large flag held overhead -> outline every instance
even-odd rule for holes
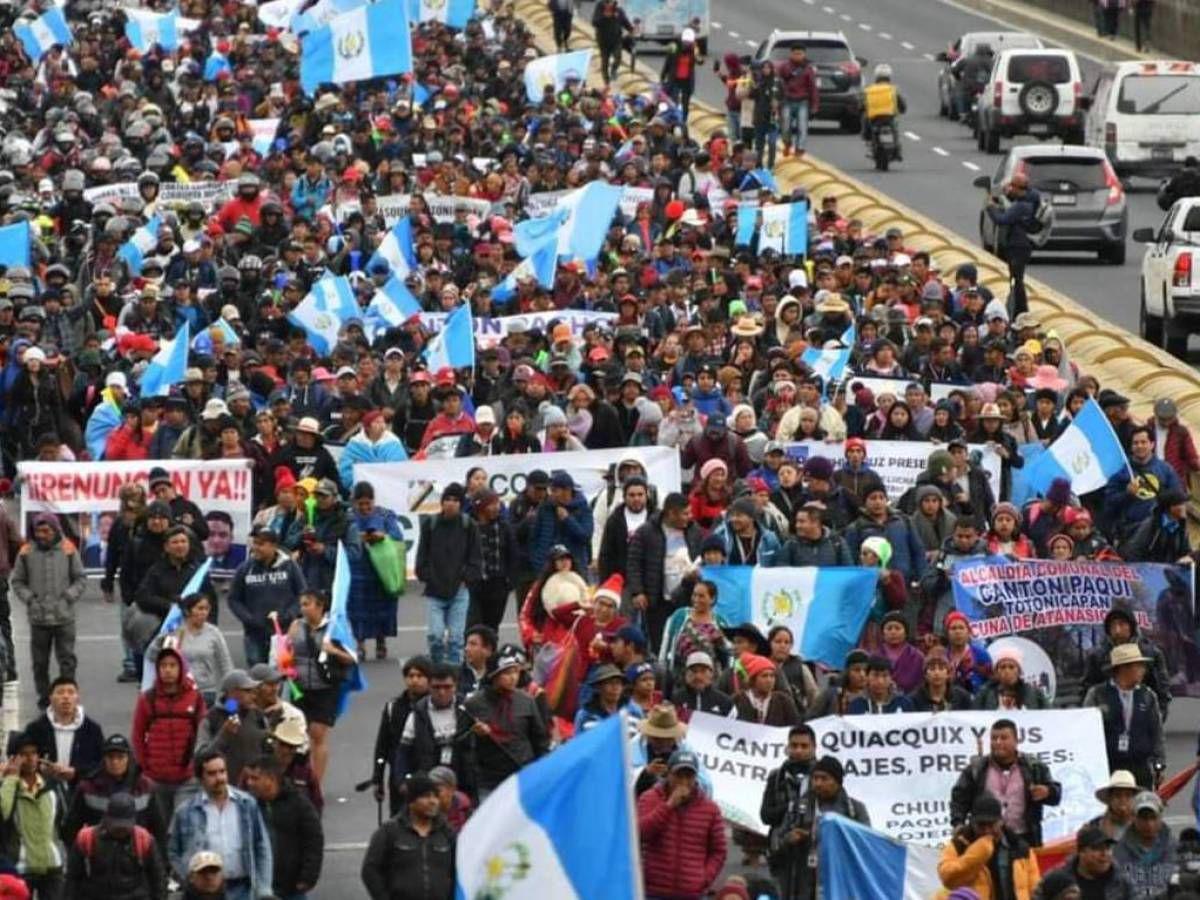
[[[393,274],[403,278],[418,265],[413,245],[412,222],[408,216],[404,216],[389,230],[367,262],[367,271],[371,273],[376,263],[383,263]]]
[[[213,557],[208,557],[193,574],[179,595],[181,599],[189,596],[201,590],[212,566]],[[179,602],[174,602],[171,606],[157,633],[156,638],[164,637],[179,629],[183,622],[184,614]],[[141,690],[146,691],[154,687],[156,672],[156,662],[147,656],[143,662]]]
[[[295,34],[302,35],[308,32],[312,32],[325,25],[338,16],[367,5],[370,0],[319,0],[315,4],[292,16],[289,27]],[[296,8],[304,7],[303,1]]]
[[[348,613],[348,601],[352,577],[348,555],[344,544],[339,540],[337,549],[335,569],[330,591],[331,604],[328,615],[329,621],[327,633],[328,639],[353,655],[356,644]],[[364,691],[368,687],[360,665],[354,664],[347,678],[341,682],[338,708],[339,716],[348,707],[350,694]],[[322,650],[321,659],[326,655]]]
[[[342,322],[338,315],[321,307],[314,293],[309,293],[288,315],[288,319],[294,324],[305,329],[310,343],[321,355],[329,355],[337,343]]]
[[[943,893],[937,869],[940,852],[934,848],[903,842],[838,814],[829,813],[820,816],[818,847],[823,900],[925,900]]]
[[[1129,463],[1119,440],[1108,419],[1094,400],[1089,399],[1076,415],[1071,423],[1037,458],[1025,471],[1025,481],[1033,491],[1044,494],[1056,478],[1065,478],[1070,481],[1073,494],[1081,495],[1105,486],[1111,478],[1123,469],[1129,469]]]
[[[353,289],[347,277],[328,274],[313,284],[310,293],[315,299],[319,309],[336,314],[343,321],[362,316],[362,312],[355,297]]]
[[[503,781],[468,821],[459,838],[456,855],[456,900],[503,896],[505,900],[638,900],[642,895],[637,850],[636,810],[633,797],[626,716],[614,715]]]
[[[429,369],[435,372],[442,368],[473,368],[475,363],[475,347],[471,311],[468,305],[462,304],[448,315],[441,330],[429,343],[423,353]]]
[[[517,223],[513,230],[516,252],[523,258],[532,255],[545,241],[548,237],[556,235],[571,214],[571,209],[562,205],[556,205],[548,215],[524,220]]]
[[[515,297],[519,280],[532,278],[537,280],[541,287],[547,290],[553,290],[557,266],[557,240],[548,237],[534,252],[523,260],[492,292],[493,302],[506,303]]]
[[[34,20],[20,20],[12,25],[12,31],[21,42],[26,54],[36,66],[43,55],[56,45],[67,46],[73,42],[73,35],[66,21],[64,12],[65,6],[53,6]]]
[[[32,228],[28,220],[17,222],[0,228],[0,265],[9,266],[29,266],[31,259]]]
[[[263,3],[258,6],[257,12],[258,20],[268,27],[282,30],[289,29],[294,19],[306,0],[270,0],[270,2]]]
[[[802,354],[801,361],[812,369],[813,373],[822,377],[827,385],[832,382],[840,382],[843,378],[850,359],[852,349],[857,339],[855,326],[851,324],[843,333],[840,339],[841,347],[833,348],[808,348]]]
[[[569,78],[585,82],[592,55],[591,48],[566,53],[544,56],[530,61],[525,68],[525,83],[528,101],[538,103],[542,101],[545,87],[552,86],[555,92],[561,89]]]
[[[703,566],[703,577],[718,584],[717,614],[729,622],[751,622],[764,630],[776,624],[786,624],[793,632],[795,644],[802,657],[839,669],[843,666],[846,654],[857,644],[874,600],[878,574],[875,570],[857,567],[772,567],[735,566]]]
[[[140,379],[140,397],[165,396],[169,394],[171,386],[183,382],[187,366],[190,331],[188,320],[184,320],[183,324],[172,340],[161,342],[159,351],[151,358]]]
[[[264,157],[269,155],[271,148],[279,129],[281,118],[260,118],[246,120],[252,135],[252,145],[255,152]]]
[[[158,244],[161,221],[157,213],[147,223],[136,230],[127,242],[118,249],[117,256],[125,262],[132,276],[139,276],[145,259]]]
[[[410,0],[410,18],[415,22],[436,21],[455,29],[464,29],[474,13],[476,5],[475,0]]]
[[[165,52],[173,52],[178,49],[179,41],[178,12],[174,10],[164,13],[158,13],[143,9],[127,8],[123,10],[126,16],[125,35],[134,49],[141,53],[147,53],[156,45]]]
[[[561,198],[557,206],[567,214],[557,229],[559,258],[589,262],[596,259],[606,237],[610,225],[618,210],[623,188],[599,180],[595,180]],[[526,257],[540,245],[535,243]]]
[[[363,316],[364,329],[369,339],[373,340],[379,332],[402,325],[409,317],[421,314],[421,306],[402,280],[393,275],[383,286],[376,291]]]
[[[769,249],[783,255],[802,255],[807,252],[808,204],[803,202],[786,203],[767,206],[762,209],[762,221],[758,248],[760,253]]]
[[[300,69],[302,87],[311,95],[322,84],[342,84],[412,71],[412,57],[407,0],[381,0],[334,17],[326,24],[308,33],[303,39]]]

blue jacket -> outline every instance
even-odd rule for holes
[[[697,388],[693,391],[692,400],[696,409],[702,416],[709,416],[714,412],[718,412],[728,416],[732,410],[731,405],[719,388],[714,387],[711,391],[704,393]]]
[[[775,565],[775,560],[783,545],[778,535],[760,521],[755,521],[759,534],[759,542],[757,548],[757,565],[767,567]],[[736,540],[732,530],[728,525],[727,519],[723,519],[713,528],[712,535],[721,539],[725,547],[726,563],[730,565],[743,565],[747,564],[741,555],[740,543]]]
[[[315,182],[310,181],[306,173],[297,178],[291,193],[293,207],[297,216],[309,221],[314,219],[317,211],[326,201],[333,190],[332,182],[326,177],[322,177]]]
[[[270,840],[256,800],[249,794],[237,788],[229,787],[229,802],[236,806],[242,837],[242,867],[251,882],[249,896],[255,900],[272,896],[273,858]],[[212,849],[208,846],[205,806],[207,795],[202,791],[193,796],[176,810],[169,830],[168,849],[169,860],[179,882],[187,882],[189,861],[196,852]]]
[[[1014,200],[1005,208],[992,205],[986,206],[986,214],[995,224],[1008,227],[1007,234],[1003,241],[1006,250],[1011,251],[1015,250],[1028,252],[1032,250],[1034,244],[1030,239],[1028,229],[1032,224],[1041,198],[1036,190],[1029,188],[1022,197]]]
[[[1119,537],[1129,528],[1138,524],[1151,516],[1155,511],[1158,496],[1169,490],[1183,490],[1177,474],[1168,463],[1153,456],[1145,463],[1138,463],[1130,458],[1129,463],[1142,488],[1136,498],[1129,495],[1130,473],[1129,469],[1122,470],[1111,478],[1105,488],[1104,499],[1104,526],[1114,535]]]
[[[883,706],[881,712],[884,714],[906,712],[912,711],[912,701],[908,696],[901,694],[896,694],[887,702]],[[853,699],[847,707],[847,715],[869,714],[871,710],[870,702],[864,694]]]
[[[844,537],[850,550],[852,559],[857,563],[862,543],[869,537],[880,536],[888,540],[892,548],[892,556],[887,568],[901,572],[909,584],[920,580],[926,571],[927,563],[924,550],[910,521],[902,514],[892,511],[884,523],[880,524],[864,516],[860,516],[845,532]]]
[[[556,506],[551,502],[544,502],[538,508],[533,527],[530,552],[530,559],[534,571],[540,572],[545,565],[551,548],[557,544],[562,544],[571,552],[577,571],[585,572],[590,561],[593,526],[593,517],[591,508],[585,497],[576,490],[567,506],[568,516],[560,521],[556,513]]]

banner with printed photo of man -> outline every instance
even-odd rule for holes
[[[1080,700],[1088,655],[1104,639],[1103,621],[1113,607],[1127,608],[1136,616],[1139,632],[1164,650],[1174,695],[1200,696],[1200,666],[1192,573],[1189,567],[1146,563],[1036,560],[1012,560],[1000,555],[957,563],[951,573],[956,608],[971,620],[974,637],[984,641],[999,639],[1020,642],[1025,676],[1061,703]]]
[[[991,724],[1006,717],[1018,726],[1018,749],[1045,762],[1064,794],[1058,806],[1045,808],[1044,837],[1047,842],[1070,835],[1104,809],[1094,798],[1094,791],[1109,780],[1100,711],[1090,709],[914,713],[828,717],[810,721],[817,738],[817,755],[833,755],[844,765],[846,793],[867,805],[872,827],[906,843],[939,846],[952,836],[949,801],[954,783],[972,757],[989,752]],[[767,777],[787,759],[787,727],[766,726],[697,712],[690,718],[686,740],[712,784],[712,795],[728,821],[764,835],[769,831],[758,816]]]
[[[246,557],[252,511],[252,473],[247,460],[149,460],[98,462],[19,462],[21,525],[24,534],[30,515],[44,512],[59,515],[66,532],[82,549],[85,566],[91,572],[104,570],[108,533],[120,510],[120,489],[129,482],[148,487],[150,469],[160,467],[169,473],[176,493],[198,506],[209,534],[204,543],[206,554],[213,560],[212,575],[229,575]]]

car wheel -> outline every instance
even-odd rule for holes
[[[1118,266],[1124,265],[1126,260],[1126,245],[1124,241],[1118,241],[1106,245],[1098,252],[1098,256],[1101,261]]]
[[[1171,355],[1181,359],[1187,356],[1188,334],[1175,332],[1169,323],[1164,319],[1162,324],[1160,345],[1162,349]]]
[[[1161,317],[1151,315],[1147,309],[1144,286],[1142,287],[1139,312],[1139,332],[1142,338],[1156,346],[1162,341],[1163,321]]]
[[[985,151],[984,132],[980,126],[976,125],[975,130],[975,137],[977,148],[980,152]]]

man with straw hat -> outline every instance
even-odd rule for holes
[[[1115,646],[1110,653],[1110,680],[1089,690],[1084,699],[1084,707],[1099,707],[1102,716],[1110,770],[1124,769],[1132,773],[1139,787],[1152,791],[1160,781],[1166,758],[1161,710],[1154,692],[1143,684],[1148,660],[1135,642]]]

